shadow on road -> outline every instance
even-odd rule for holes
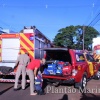
[[[27,83],[25,89],[27,89],[30,85],[31,84]],[[21,85],[20,88],[19,86],[17,90],[21,90],[22,89]]]
[[[91,93],[82,93],[81,99],[79,100],[100,100],[100,95],[95,95]]]
[[[66,94],[65,93],[61,99],[58,100],[68,100],[68,95]]]
[[[0,91],[0,95],[1,95],[13,87],[13,86],[10,87],[2,91]]]
[[[45,89],[47,86],[48,85],[46,80],[44,79],[43,81],[42,90],[45,91]]]

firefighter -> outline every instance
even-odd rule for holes
[[[37,95],[37,93],[34,93],[34,89],[35,91],[34,86],[34,79],[38,79],[37,78],[37,72],[41,65],[44,64],[45,64],[45,59],[43,57],[40,61],[40,59],[33,59],[29,64],[27,67],[27,75],[29,76],[30,82],[30,95]],[[34,77],[35,77],[36,78],[34,78]]]
[[[17,86],[18,87],[19,76],[20,78],[21,72],[22,74],[22,89],[24,90],[25,89],[26,81],[26,66],[29,64],[30,60],[29,54],[27,51],[25,54],[21,54],[19,55],[15,64],[14,70],[15,69],[17,68],[15,79],[14,90],[14,91],[18,90]]]

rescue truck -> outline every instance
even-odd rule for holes
[[[25,54],[23,53],[28,52],[31,59],[43,58],[44,54],[44,52],[40,50],[41,48],[50,47],[51,47],[51,41],[34,26],[30,27],[24,27],[24,28],[21,33],[16,33],[12,34],[8,33],[9,34],[1,34],[0,37],[0,82],[14,82],[14,81],[16,70],[13,70],[15,64],[15,60],[16,61],[19,54]]]
[[[93,49],[93,53],[94,59],[99,61],[100,63],[100,45],[95,45]]]
[[[44,65],[44,69],[40,69],[43,71],[43,78],[46,83],[50,83],[50,84],[58,86],[56,85],[61,84],[62,84],[62,83],[74,85],[75,88],[79,88],[84,89],[86,87],[87,83],[88,80],[94,78],[96,79],[100,77],[100,73],[99,75],[98,72],[100,70],[98,70],[100,66],[98,64],[94,59],[89,53],[84,51],[85,50],[77,50],[65,48],[45,48],[42,50],[46,51],[46,57],[45,55],[46,60],[46,64]]]

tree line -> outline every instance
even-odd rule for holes
[[[99,32],[94,28],[90,26],[82,26],[78,25],[76,26],[70,25],[72,26],[68,26],[64,28],[59,29],[58,32],[53,41],[54,46],[57,47],[69,47],[73,49],[83,49],[83,42],[84,44],[84,49],[91,51],[92,49],[93,38],[96,38],[99,34]],[[84,38],[83,36],[84,34]]]

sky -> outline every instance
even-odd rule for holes
[[[89,25],[94,18],[100,13],[100,0],[0,0],[0,27],[4,29],[9,29],[18,32],[24,28],[24,26],[37,26],[35,27],[39,30],[47,37],[52,41],[54,41],[53,40],[57,34],[59,29],[64,28],[71,25],[77,26],[75,25]],[[99,25],[100,22],[98,21],[93,27],[99,31],[100,31]]]

